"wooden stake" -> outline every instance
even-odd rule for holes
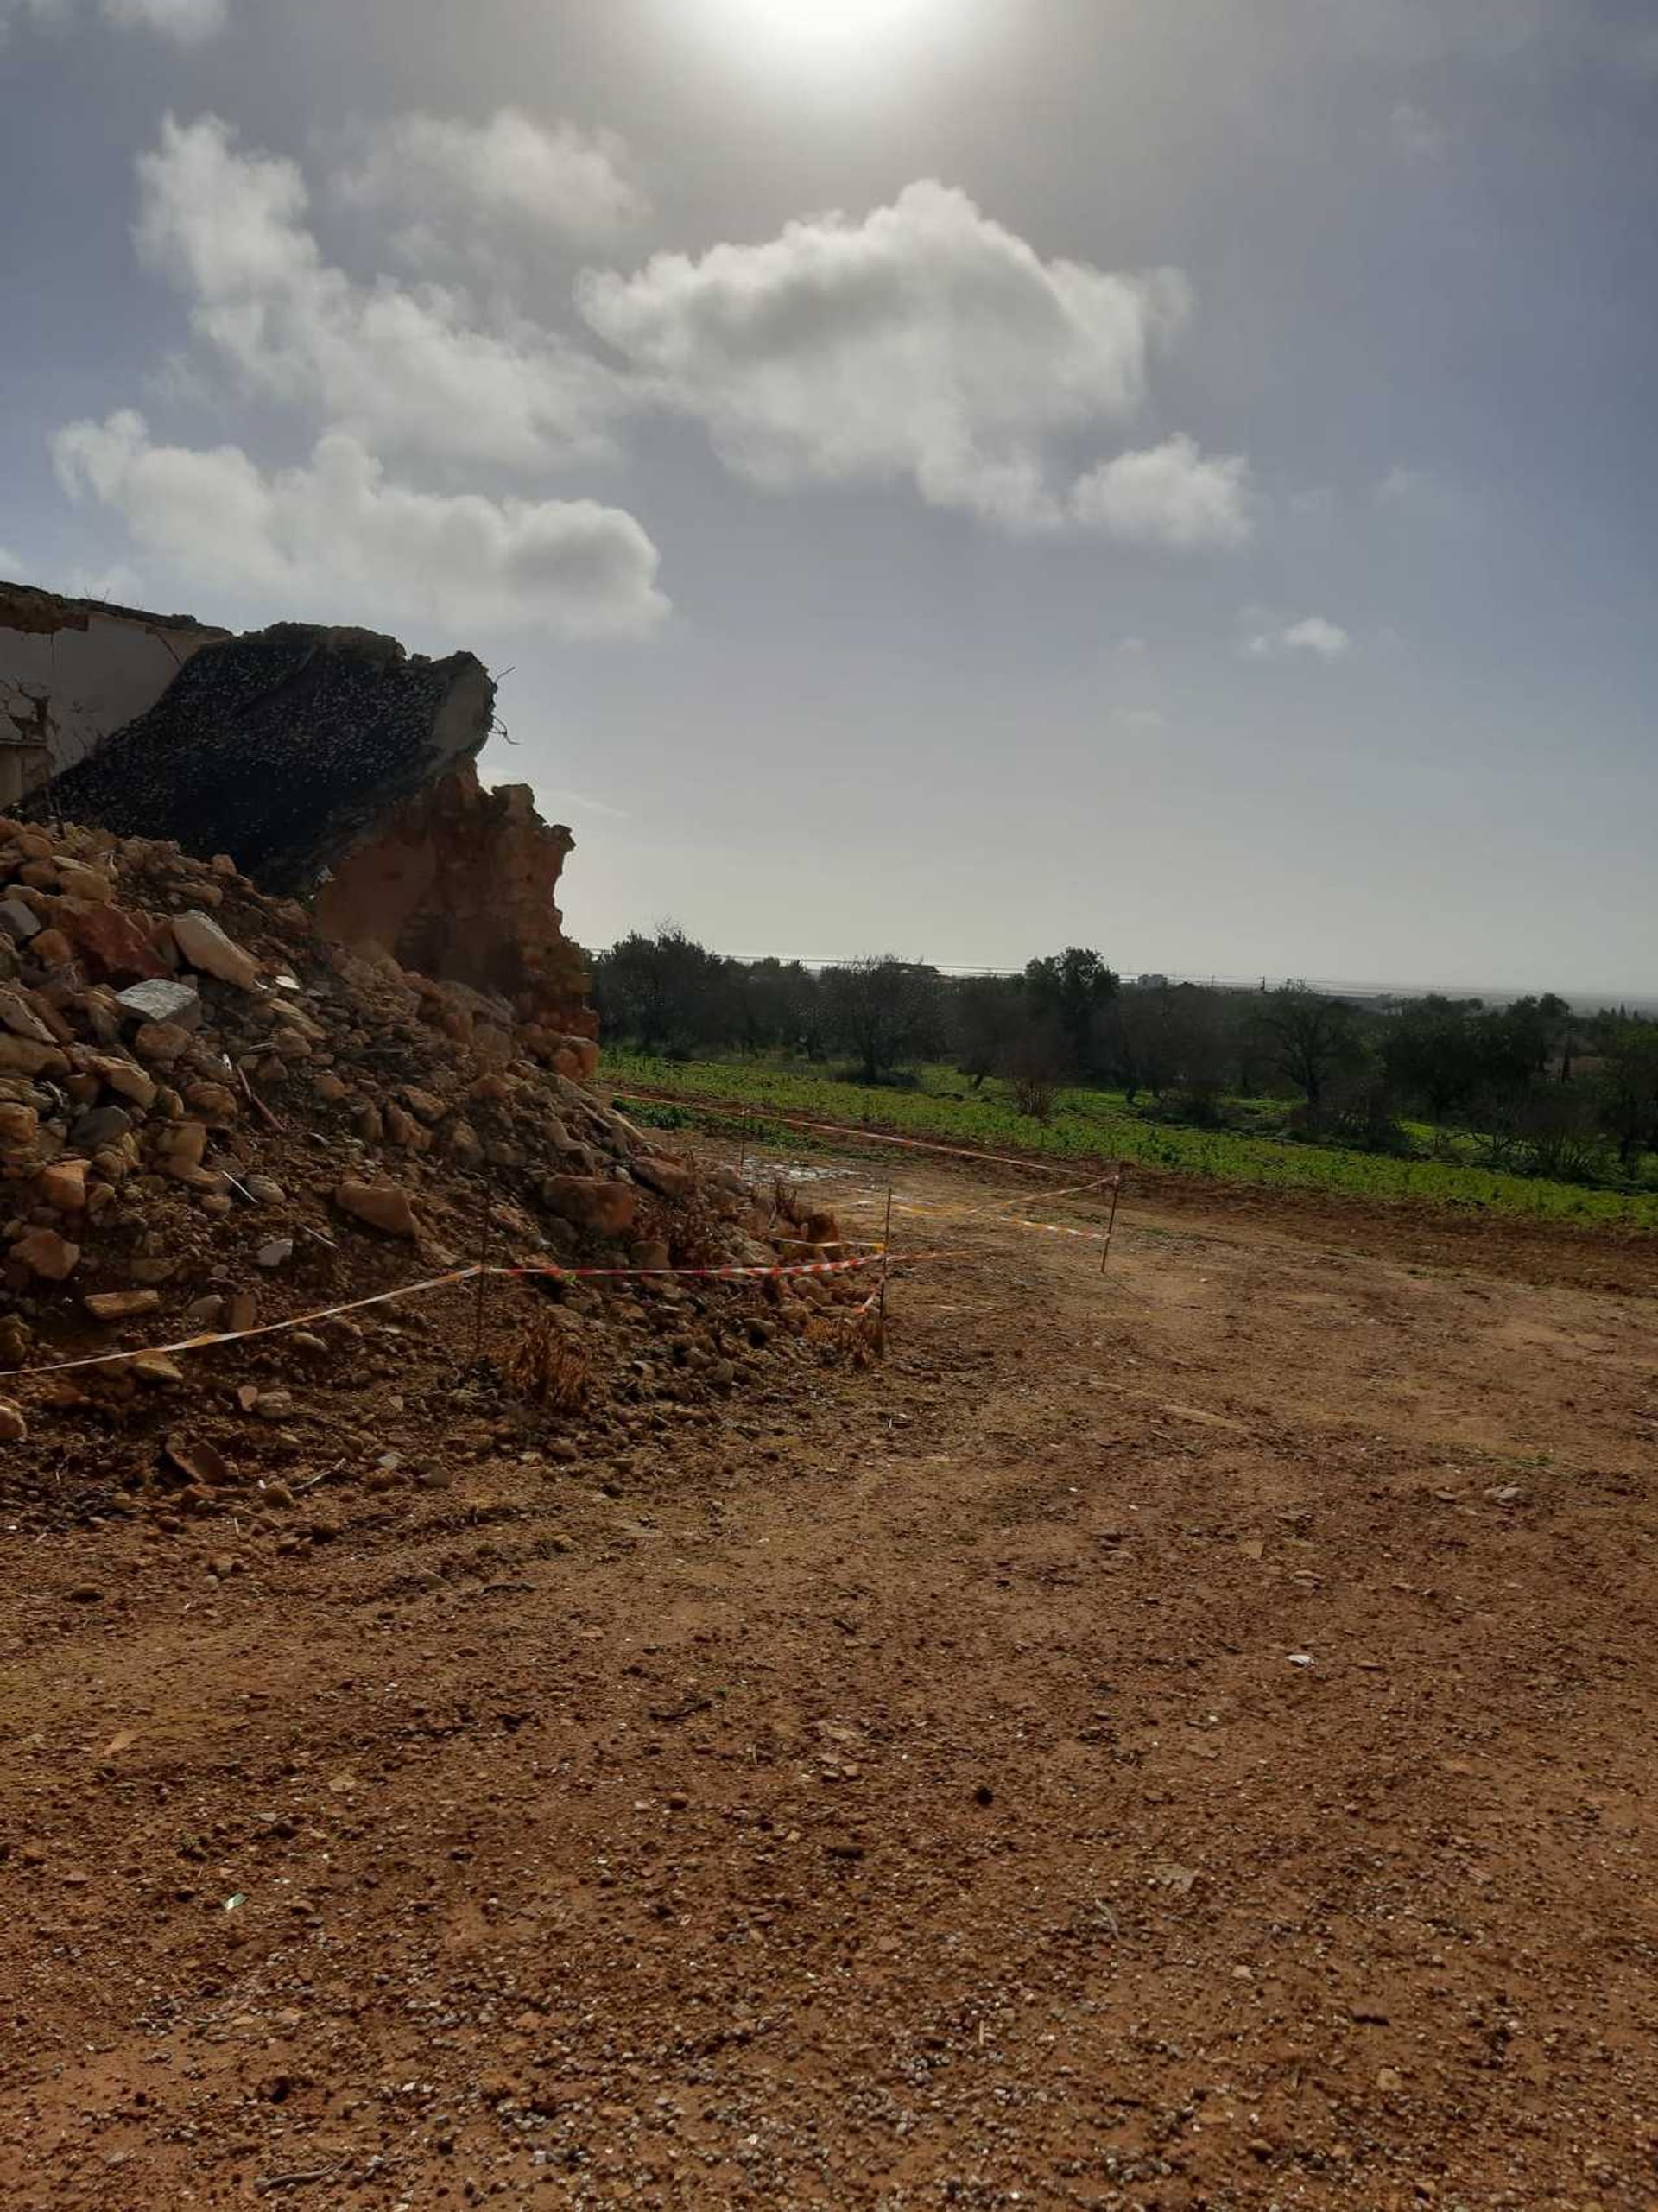
[[[892,1185],[888,1188],[883,1248],[883,1261],[878,1312],[878,1332],[880,1343],[884,1352],[888,1281],[890,1267],[891,1225],[894,1198]]]
[[[484,1353],[485,1296],[489,1277],[488,1271],[492,1239],[492,1204],[486,1197],[479,1253],[475,1319],[474,1365],[481,1363]]]
[[[1126,1163],[1120,1163],[1112,1188],[1112,1196],[1102,1256],[1101,1275],[1106,1274],[1123,1181],[1126,1169]]]

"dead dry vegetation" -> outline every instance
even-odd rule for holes
[[[860,1371],[749,1283],[490,1292],[480,1361],[470,1284],[304,1353],[288,1339],[192,1354],[121,1411],[30,1409],[31,1447],[6,1459],[1,1956],[0,2195],[28,2212],[144,2206],[908,2206],[1637,2208],[1658,2196],[1649,1746],[1655,1702],[1652,1304],[1468,1243],[1425,1259],[1411,1225],[1280,1208],[1262,1220],[1130,1195],[1104,1280],[1092,1246],[1016,1229],[978,1210],[1031,1192],[906,1163],[900,1187],[953,1258],[895,1279],[887,1358]],[[829,1188],[846,1233],[876,1234],[886,1189],[856,1164]],[[241,1410],[244,1387],[288,1397],[278,1420]],[[732,1157],[706,1147],[697,1187],[716,1189]]]

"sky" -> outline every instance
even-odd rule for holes
[[[1081,941],[1126,970],[1651,994],[1655,974],[1655,516],[1658,514],[1658,17],[1630,0],[0,0],[0,167],[8,307],[0,428],[0,574],[246,628],[287,618],[372,624],[424,652],[474,649],[502,678],[486,780],[524,782],[579,840],[564,884],[566,927],[592,947],[671,919],[720,951],[832,959],[872,952],[988,967]]]

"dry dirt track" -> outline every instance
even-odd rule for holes
[[[340,1497],[334,1538],[208,1582],[214,1535],[161,1537],[128,1524],[6,1541],[0,1791],[0,2200],[9,2208],[692,2206],[1632,2207],[1658,2203],[1658,2073],[1654,2069],[1655,1309],[1650,1300],[1412,1265],[1242,1222],[1130,1203],[1105,1285],[1089,1246],[979,1221],[915,1222],[965,1257],[900,1283],[885,1366],[825,1374],[622,1455],[540,1465],[456,1444],[450,1489]],[[902,1170],[908,1192],[959,1207],[986,1194],[949,1171]]]

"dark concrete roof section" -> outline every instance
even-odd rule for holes
[[[172,839],[199,855],[225,852],[269,891],[306,891],[389,808],[483,750],[492,725],[496,688],[481,662],[464,652],[439,662],[409,655],[393,639],[366,631],[285,624],[206,646],[180,671],[157,704],[55,780],[47,805],[66,819],[98,824],[123,835]]]

